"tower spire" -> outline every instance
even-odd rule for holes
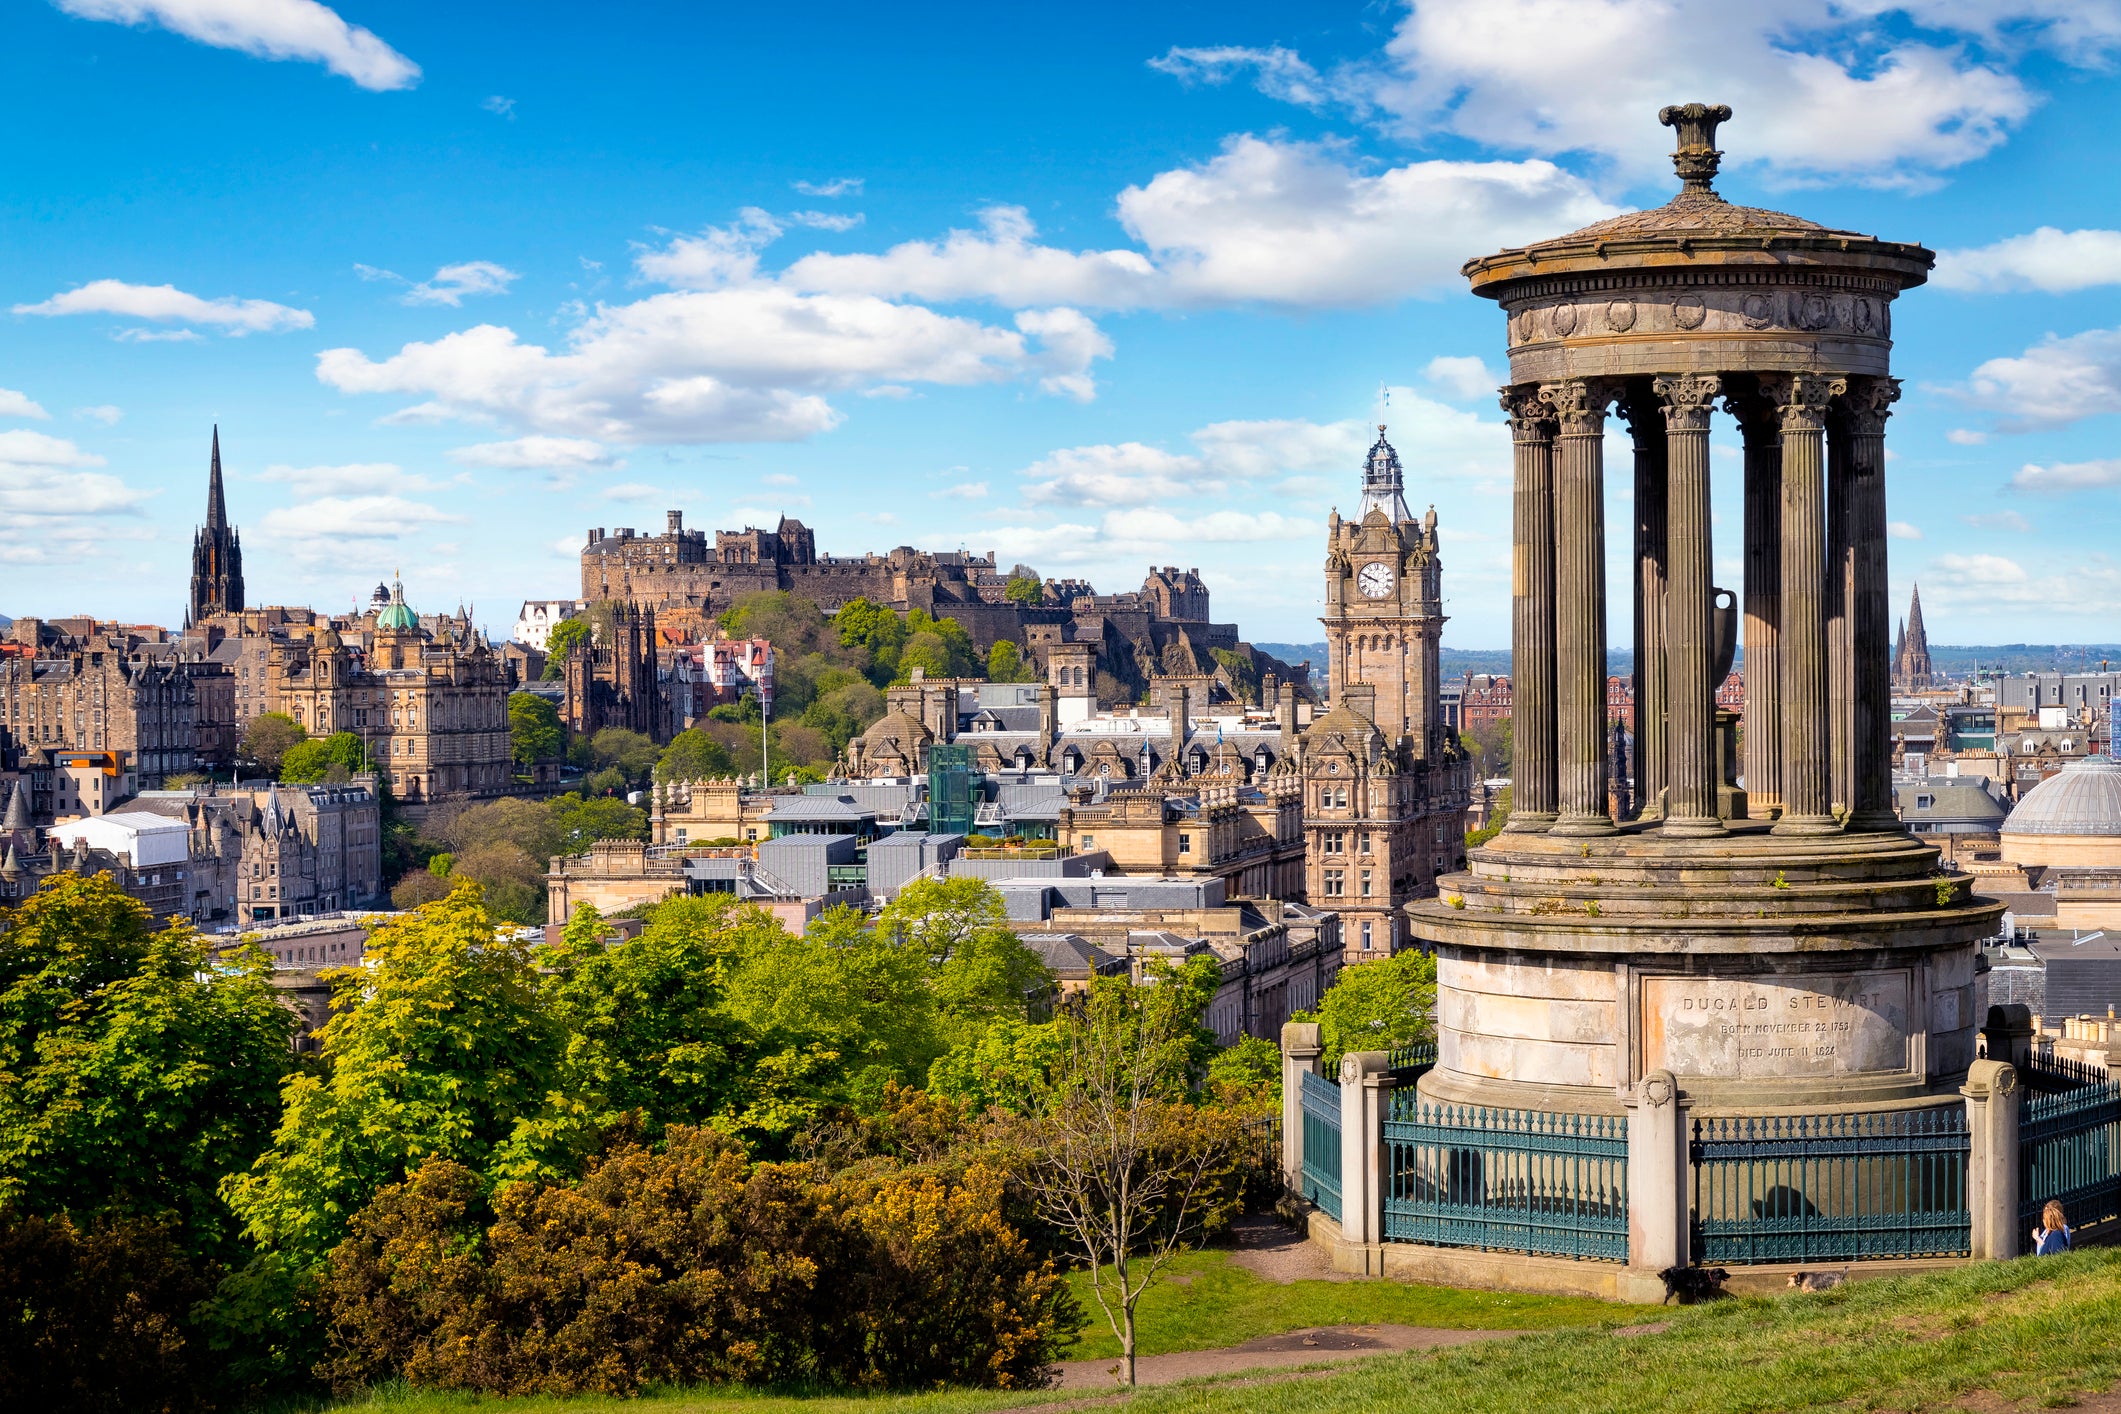
[[[219,530],[227,525],[223,485],[223,477],[218,436],[218,425],[213,426],[210,471],[209,496],[206,525],[209,530]]]

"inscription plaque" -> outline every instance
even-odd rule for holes
[[[1788,975],[1754,978],[1644,977],[1641,982],[1642,1070],[1668,1069],[1678,1076],[1743,1080],[1903,1071],[1908,1068],[1909,972],[1893,971]]]

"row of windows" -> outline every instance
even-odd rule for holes
[[[1323,871],[1323,893],[1325,897],[1334,898],[1346,897],[1346,869],[1328,868]],[[1373,896],[1373,869],[1361,869],[1358,876],[1359,898],[1369,898]]]

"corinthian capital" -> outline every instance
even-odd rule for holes
[[[1507,386],[1500,390],[1500,404],[1511,424],[1514,440],[1521,442],[1544,442],[1552,437],[1554,429],[1554,417],[1552,409],[1542,401],[1537,385],[1523,384]]]
[[[1856,436],[1882,436],[1893,403],[1900,398],[1901,380],[1888,377],[1855,377],[1848,380],[1844,403],[1849,429]]]
[[[1559,423],[1561,435],[1602,436],[1607,408],[1619,390],[1616,384],[1604,379],[1575,379],[1540,385],[1539,397],[1551,409]]]
[[[1820,374],[1763,374],[1759,380],[1761,392],[1772,401],[1780,412],[1782,429],[1785,433],[1823,430],[1827,408],[1832,399],[1847,391],[1848,382],[1846,378]]]
[[[1721,391],[1721,379],[1714,375],[1688,375],[1659,376],[1652,383],[1653,390],[1662,402],[1667,428],[1671,431],[1706,431],[1715,401]]]

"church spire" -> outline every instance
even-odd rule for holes
[[[1910,606],[1895,650],[1892,674],[1896,686],[1912,690],[1926,689],[1933,684],[1934,668],[1923,622],[1918,587],[1912,593]]]
[[[213,426],[206,528],[210,531],[226,528],[227,524],[223,485],[223,476],[218,436],[218,425]]]

